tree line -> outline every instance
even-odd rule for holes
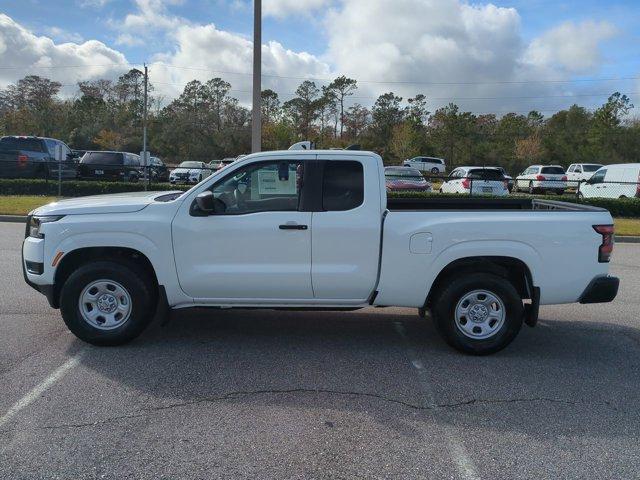
[[[529,164],[542,162],[565,165],[582,162],[617,163],[640,161],[640,121],[628,118],[633,106],[627,96],[615,91],[602,106],[592,111],[578,105],[559,111],[547,118],[535,110],[525,115],[515,113],[478,115],[461,109],[453,102],[430,113],[427,96],[419,94],[406,100],[392,92],[381,94],[370,108],[357,102],[347,105],[359,86],[356,80],[341,75],[327,85],[319,86],[311,80],[302,81],[290,100],[282,101],[275,91],[269,89],[262,91],[263,150],[285,149],[298,140],[312,140],[321,148],[343,147],[355,143],[381,154],[387,164],[398,164],[404,159],[419,155],[444,157],[449,165],[502,165],[515,174]],[[76,149],[99,149],[138,152],[142,149],[143,88],[144,77],[141,71],[133,69],[113,81],[105,79],[78,82],[76,94],[72,98],[60,96],[61,83],[39,76],[29,75],[0,91],[0,135],[26,134],[60,138]],[[170,164],[190,160],[208,161],[250,152],[251,111],[232,96],[231,84],[220,78],[213,78],[205,82],[194,80],[188,83],[178,97],[167,103],[150,85],[148,133],[150,150]]]

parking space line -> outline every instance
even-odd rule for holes
[[[453,427],[448,424],[444,425],[445,436],[451,452],[452,458],[460,476],[466,480],[478,480],[480,479],[475,466],[468,454],[464,446],[456,436]],[[431,408],[436,408],[436,403],[432,387],[423,364],[414,348],[409,343],[404,326],[401,322],[394,322],[395,330],[404,341],[406,350],[410,361],[415,370],[427,402],[427,406]]]
[[[73,357],[69,359],[54,371],[46,378],[41,383],[37,385],[30,391],[13,405],[9,409],[0,419],[0,427],[4,426],[7,423],[18,413],[36,400],[49,388],[65,376],[65,374],[75,367],[79,362],[84,352],[85,351],[81,351]]]

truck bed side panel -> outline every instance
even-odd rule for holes
[[[487,211],[392,211],[387,215],[384,228],[381,274],[375,304],[417,307],[423,306],[430,288],[439,273],[451,262],[467,257],[486,256],[506,256],[522,260],[530,269],[534,285],[541,287],[541,304],[574,303],[594,276],[606,274],[608,265],[598,262],[597,258],[601,237],[593,230],[592,225],[613,223],[607,211],[566,212],[562,211]]]

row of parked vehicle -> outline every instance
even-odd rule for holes
[[[194,184],[198,183],[215,171],[236,160],[236,157],[212,161],[208,163],[197,161],[185,161],[171,171],[160,158],[154,156],[150,157],[148,166],[144,166],[139,154],[121,151],[97,151],[73,150],[64,142],[51,138],[31,136],[5,136],[0,139],[0,178],[6,178],[75,179],[100,180],[116,180],[128,182],[136,182],[149,178],[153,182],[187,183]],[[57,161],[56,150],[61,152],[63,160]]]
[[[580,198],[602,197],[616,198],[640,197],[640,163],[605,165],[594,163],[570,164],[566,172],[561,165],[531,165],[514,178],[508,175],[504,167],[468,166],[457,167],[447,177],[443,177],[439,192],[444,193],[483,194],[502,196],[512,192],[526,192],[531,194],[548,193],[564,194],[568,190],[575,190]],[[388,191],[432,191],[432,184],[424,178],[423,173],[441,176],[446,170],[446,164],[443,158],[420,156],[403,161],[403,167],[387,167],[384,172]]]

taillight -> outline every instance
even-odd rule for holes
[[[640,198],[640,173],[639,173],[636,186],[636,192],[635,196],[639,198]]]
[[[562,177],[561,180],[561,181],[566,182],[568,178],[566,175]]]
[[[19,154],[17,158],[18,162],[18,165],[22,167],[27,165],[28,160],[28,156],[23,154]]]
[[[468,178],[464,178],[462,182],[462,187],[466,189],[468,189],[470,187],[471,183],[469,179]]]
[[[594,230],[602,236],[602,243],[599,248],[598,261],[601,263],[605,263],[609,262],[613,250],[614,244],[614,225],[593,225]]]
[[[544,181],[547,179],[542,175],[537,175],[536,178],[537,181]]]
[[[507,190],[508,190],[508,180],[504,179],[506,180],[503,180],[504,189]]]

